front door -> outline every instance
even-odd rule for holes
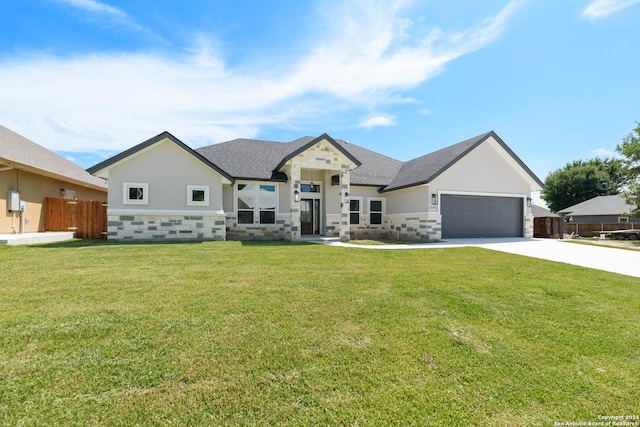
[[[320,234],[320,199],[301,199],[300,206],[301,234],[305,235],[314,234]]]

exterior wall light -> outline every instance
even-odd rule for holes
[[[526,203],[527,203],[527,207],[531,207],[533,206],[532,199],[533,198],[527,198]]]
[[[345,192],[345,197],[348,198],[349,198],[350,194],[347,192]]]
[[[299,202],[300,200],[300,195],[298,191],[296,189],[294,192],[294,200],[295,202]]]
[[[439,205],[438,204],[438,197],[436,193],[432,193],[431,196],[431,204],[435,206]]]

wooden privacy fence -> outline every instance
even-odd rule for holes
[[[586,223],[582,224],[570,223],[565,223],[565,232],[569,234],[573,233],[585,237],[590,237],[597,236],[600,232],[605,231],[625,230],[632,229],[640,229],[640,223],[635,223],[631,222],[629,223]]]
[[[81,238],[90,238],[95,239],[106,238],[107,234],[107,203],[102,201],[78,200],[58,198],[51,198],[47,197],[44,204],[45,226],[45,231],[72,231],[76,233],[76,237]]]
[[[534,220],[534,237],[545,238],[559,239],[563,238],[565,231],[565,223],[563,218],[557,217],[535,217]]]

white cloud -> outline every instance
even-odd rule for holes
[[[592,150],[589,153],[590,156],[599,157],[612,157],[616,155],[616,153],[609,150],[605,148],[600,148]]]
[[[143,29],[140,26],[131,20],[127,13],[120,9],[119,9],[97,0],[51,0],[57,3],[71,7],[82,11],[86,13],[94,19],[97,19],[109,24],[115,24],[124,26],[139,30]]]
[[[360,124],[360,127],[363,127],[367,129],[370,129],[374,127],[382,127],[391,126],[395,125],[395,117],[391,115],[378,115],[369,118]]]
[[[640,0],[594,0],[582,12],[583,17],[596,18],[604,17],[635,4],[640,3]]]
[[[250,70],[229,67],[219,46],[202,35],[194,36],[193,49],[183,54],[167,56],[139,53],[97,54],[63,58],[35,54],[0,63],[0,123],[51,149],[68,152],[122,151],[167,129],[192,147],[239,137],[255,137],[263,125],[291,125],[297,121],[353,106],[375,109],[375,106],[406,101],[401,95],[402,91],[417,86],[442,71],[448,62],[491,43],[498,37],[521,1],[510,1],[499,13],[476,26],[454,34],[435,28],[420,28],[404,15],[406,3],[355,1],[347,3],[338,2],[326,13],[335,18],[330,28],[320,28],[317,39],[303,57],[252,65]],[[123,12],[95,0],[57,0],[93,13],[128,19]],[[360,124],[366,127],[394,125],[394,116],[379,115]]]
[[[125,17],[126,15],[123,11],[96,0],[55,0],[58,2],[90,12],[94,13],[105,14],[120,17]]]

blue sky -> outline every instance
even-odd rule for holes
[[[194,148],[240,137],[284,141],[324,132],[401,160],[408,160],[493,129],[541,178],[572,160],[614,155],[615,145],[640,122],[640,0],[442,0],[200,1],[188,2],[153,0],[2,0],[0,12],[0,123],[86,168],[166,130]]]

